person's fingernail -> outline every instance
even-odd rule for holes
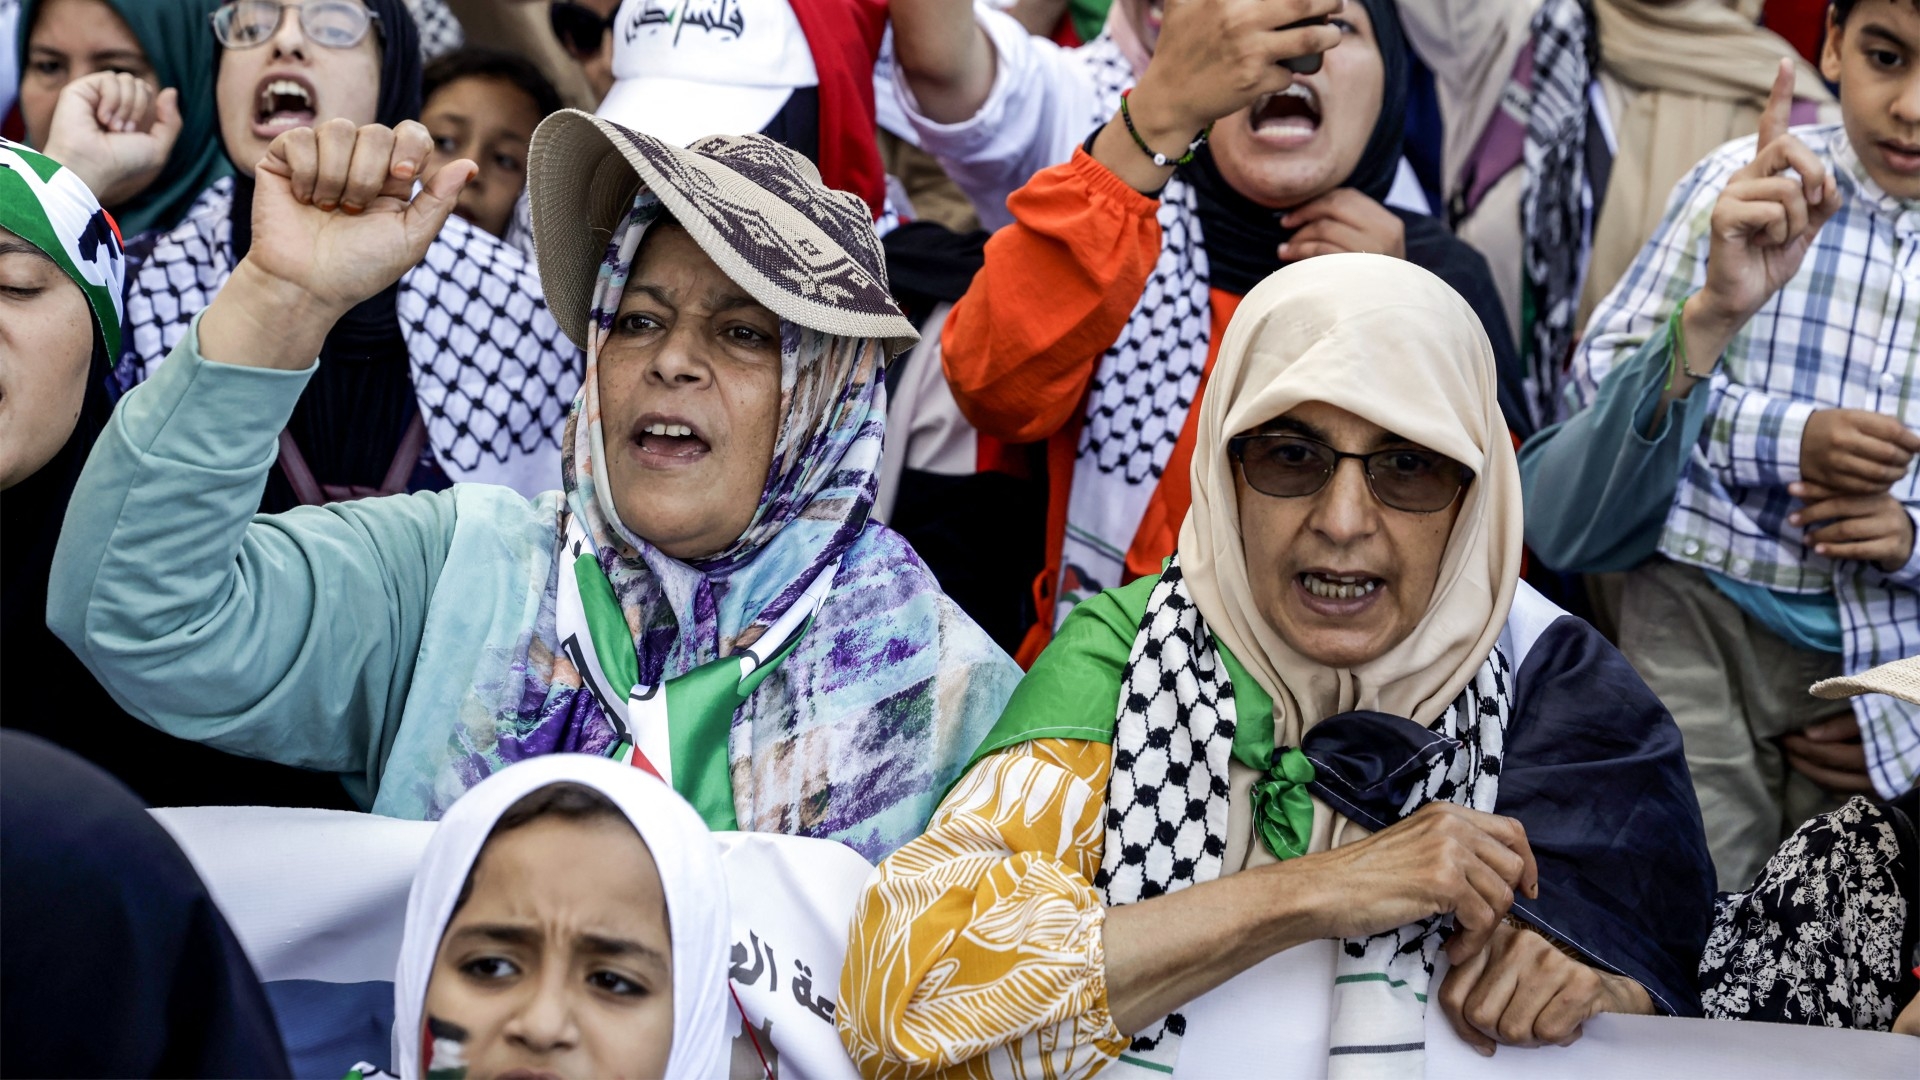
[[[1494,1053],[1493,1047],[1476,1045],[1475,1049],[1482,1057],[1492,1057]]]
[[[416,173],[416,166],[410,162],[404,161],[396,164],[392,171],[394,176],[401,179],[409,179]]]
[[[1789,525],[1798,526],[1801,522],[1801,516],[1797,512],[1789,515],[1787,520]]]
[[[338,204],[332,200],[322,200],[316,202],[315,206],[324,211],[331,212],[335,210]]]

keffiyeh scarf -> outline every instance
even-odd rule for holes
[[[568,406],[580,385],[580,355],[548,312],[537,275],[522,253],[455,217],[448,222],[421,263],[401,278],[397,308],[411,363],[411,376],[434,456],[453,481],[502,484],[530,497],[554,486]],[[209,188],[180,226],[134,245],[135,265],[127,295],[127,345],[115,373],[123,390],[143,382],[160,365],[231,274],[235,263],[230,215],[235,181],[227,177]]]
[[[1229,765],[1237,722],[1231,680],[1174,556],[1155,587],[1124,671],[1115,732],[1102,866],[1095,881],[1109,905],[1133,903],[1221,877],[1229,811]],[[1369,937],[1342,941],[1334,974],[1329,1077],[1423,1076],[1425,1011],[1434,965],[1450,920],[1437,916]],[[1434,758],[1399,810],[1397,821],[1436,799],[1491,813],[1495,806],[1504,736],[1511,707],[1509,663],[1496,647],[1458,697],[1429,728],[1457,747]],[[1122,1061],[1160,1072],[1173,1072],[1186,1022],[1177,1012],[1138,1034]],[[1360,821],[1370,829],[1384,828],[1393,821]]]
[[[1178,173],[1164,187],[1156,216],[1162,231],[1161,249],[1141,296],[1120,338],[1100,357],[1089,390],[1068,504],[1066,532],[1055,591],[1055,629],[1080,601],[1126,581],[1125,558],[1195,400],[1209,353],[1211,324],[1210,271],[1194,190]],[[1073,53],[1086,66],[1095,86],[1093,115],[1088,118],[1089,131],[1116,113],[1122,93],[1135,80],[1134,68],[1111,37],[1103,36]]]
[[[1546,0],[1532,20],[1531,100],[1522,154],[1527,177],[1521,199],[1528,369],[1527,404],[1537,425],[1544,426],[1558,419],[1592,240],[1595,197],[1588,189],[1589,86],[1593,77],[1593,32],[1591,11],[1582,0]]]

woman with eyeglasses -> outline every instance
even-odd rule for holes
[[[1331,1076],[1421,1075],[1426,1001],[1437,1000],[1460,1037],[1479,1049],[1568,1042],[1600,1011],[1699,1015],[1694,976],[1711,913],[1713,877],[1676,725],[1611,645],[1521,583],[1522,518],[1518,468],[1498,403],[1493,352],[1472,307],[1431,272],[1387,256],[1338,254],[1283,268],[1248,293],[1227,327],[1198,419],[1190,511],[1162,573],[1092,597],[1068,617],[922,835],[885,861],[861,902],[842,978],[839,1029],[865,1076],[891,1076],[1023,1061],[1029,1073],[1083,1074],[1113,1058],[1171,1073],[1189,1024],[1249,985],[1230,981],[1297,947],[1323,965],[1333,1008],[1322,1067]],[[1212,1026],[1209,1040],[1240,1040],[1238,1061],[1254,1061],[1268,1032]],[[1452,971],[1432,978],[1443,946]]]
[[[326,338],[321,369],[280,437],[278,458],[260,507],[266,512],[404,491],[438,490],[454,482],[494,482],[531,496],[552,485],[567,407],[579,385],[582,360],[547,310],[536,272],[524,255],[463,220],[449,221],[420,263],[395,284],[353,309]],[[322,141],[351,143],[361,125],[396,126],[421,114],[422,62],[415,25],[404,0],[234,0],[213,11],[209,33],[219,41],[217,93],[221,141],[238,175],[212,186],[187,222],[133,251],[140,265],[129,286],[127,346],[116,373],[129,388],[151,376],[253,245],[253,171],[275,136],[310,126]]]

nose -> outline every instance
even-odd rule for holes
[[[712,369],[693,340],[693,330],[684,326],[673,328],[650,358],[647,371],[647,379],[663,387],[694,389],[707,385],[712,379]]]
[[[1334,546],[1343,547],[1358,542],[1373,534],[1379,527],[1379,508],[1368,483],[1362,461],[1345,458],[1338,463],[1325,487],[1314,496],[1308,526]]]
[[[1920,71],[1909,75],[1905,82],[1901,92],[1895,99],[1892,109],[1894,117],[1900,122],[1911,127],[1920,127]],[[1913,138],[1910,131],[1905,137]]]
[[[300,9],[295,4],[281,8],[280,21],[270,42],[274,59],[288,58],[307,59],[308,42],[300,21]]]
[[[563,965],[549,965],[532,984],[530,996],[521,1002],[503,1029],[504,1039],[534,1054],[549,1055],[563,1052],[579,1045],[580,1038],[573,998],[576,985]]]

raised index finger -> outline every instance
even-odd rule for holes
[[[1776,73],[1767,104],[1760,118],[1757,153],[1784,135],[1789,130],[1795,80],[1795,68],[1791,58],[1782,58]]]

